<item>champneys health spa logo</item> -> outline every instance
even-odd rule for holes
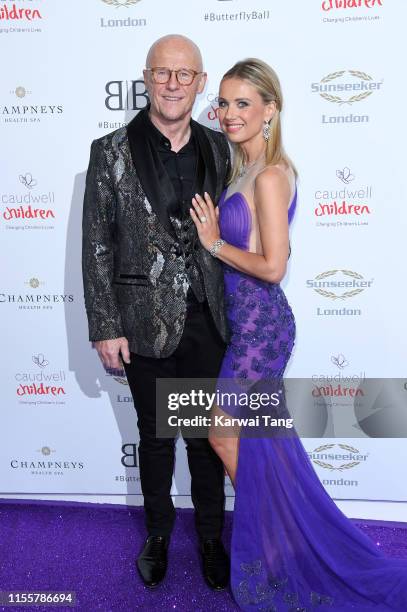
[[[45,445],[35,451],[35,453],[40,454],[42,458],[32,457],[20,457],[14,456],[10,458],[10,467],[13,471],[18,470],[34,475],[50,477],[57,476],[63,476],[66,474],[85,469],[85,465],[84,461],[69,458],[65,456],[59,458],[56,450]]]
[[[338,443],[333,444],[326,444],[319,446],[310,452],[307,453],[312,462],[322,468],[331,471],[338,471],[340,472],[354,468],[361,464],[366,462],[369,455],[369,453],[363,453],[357,448],[348,444]]]
[[[0,34],[38,33],[42,31],[42,25],[44,18],[43,9],[41,0],[16,0],[13,2],[6,0],[0,0]]]
[[[126,17],[123,13],[127,11],[119,11],[120,17],[116,18],[106,17],[100,17],[100,27],[105,28],[128,28],[143,27],[147,25],[147,20],[138,16],[136,17],[128,15]],[[117,9],[130,9],[134,7],[141,1],[139,0],[101,0],[106,7]]]
[[[22,124],[43,123],[47,121],[55,120],[63,114],[63,106],[53,101],[46,100],[39,92],[34,93],[24,86],[20,85],[12,90],[8,90],[8,101],[5,95],[1,94],[0,103],[0,121],[5,124]]]
[[[339,269],[334,269],[319,274],[313,279],[307,279],[306,284],[307,288],[311,289],[316,292],[319,296],[339,303],[354,298],[371,287],[373,283],[373,279],[367,280],[360,274],[351,270]],[[359,308],[351,308],[344,306],[343,307],[327,308],[316,307],[316,316],[360,316],[363,311]]]
[[[372,198],[372,185],[358,185],[355,181],[355,176],[348,166],[341,168],[336,170],[336,186],[330,187],[318,188],[314,193],[313,213],[316,227],[324,228],[357,229],[367,227],[372,213],[372,206],[370,202]]]
[[[20,404],[29,405],[61,405],[65,404],[65,396],[67,395],[66,384],[66,371],[60,369],[56,370],[50,366],[48,359],[41,353],[32,356],[33,367],[16,373],[14,377],[16,384],[16,395]]]
[[[74,295],[69,293],[65,293],[51,289],[49,290],[46,283],[34,277],[25,282],[27,290],[19,292],[12,292],[0,291],[0,307],[13,307],[21,311],[25,310],[36,311],[53,310],[53,309],[71,305],[74,301]]]
[[[318,82],[311,83],[311,92],[318,95],[327,103],[335,105],[339,108],[346,107],[352,108],[356,105],[363,103],[374,94],[381,91],[383,84],[383,78],[379,81],[373,79],[373,77],[365,72],[357,70],[340,70],[326,75]],[[364,123],[369,122],[369,114],[359,115],[352,112],[351,113],[331,116],[323,114],[321,120],[321,124]]]
[[[47,230],[54,229],[54,224],[56,216],[55,206],[55,195],[54,191],[45,191],[33,176],[31,172],[25,172],[16,177],[15,188],[7,192],[0,192],[1,210],[0,208],[1,221],[5,229],[22,230],[31,230],[36,229]]]

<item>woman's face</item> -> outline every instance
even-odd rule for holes
[[[221,128],[231,142],[235,144],[243,144],[254,139],[263,138],[263,131],[264,121],[269,121],[275,112],[275,103],[265,104],[262,98],[253,85],[245,80],[237,78],[229,78],[221,82],[218,102],[219,106],[218,114]]]

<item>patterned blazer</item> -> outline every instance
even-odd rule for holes
[[[183,246],[183,233],[194,236],[194,253],[202,273],[206,296],[216,326],[224,341],[228,341],[228,330],[225,315],[222,265],[200,245],[192,219],[181,221],[168,213],[175,195],[171,182],[163,167],[158,155],[145,135],[146,110],[142,110],[129,124],[92,142],[84,199],[82,259],[85,304],[89,326],[89,340],[95,341],[126,336],[131,351],[144,356],[157,357],[168,357],[177,347],[183,331],[186,313],[186,295],[189,285],[185,267],[185,250]],[[191,121],[198,147],[197,192],[207,191],[215,202],[219,201],[230,165],[229,147],[224,135]]]

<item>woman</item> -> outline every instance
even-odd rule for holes
[[[241,431],[239,436],[221,435],[212,427],[209,441],[221,458],[235,487],[235,498],[231,558],[232,588],[235,599],[242,610],[293,611],[407,610],[407,562],[385,558],[372,541],[353,525],[337,507],[323,488],[296,433],[284,435],[282,426],[273,436],[252,437],[248,431]],[[285,274],[289,250],[289,226],[296,204],[295,169],[282,149],[280,117],[282,98],[278,77],[268,65],[258,59],[248,59],[233,66],[222,78],[219,99],[219,115],[221,127],[236,151],[230,182],[216,210],[209,196],[195,196],[191,213],[202,245],[214,256],[223,261],[227,312],[232,334],[218,379],[231,387],[253,391],[255,384],[268,382],[273,390],[278,388],[293,347],[295,334],[295,320],[279,283]],[[240,407],[217,407],[215,414],[238,415]],[[282,399],[278,415],[286,414]]]

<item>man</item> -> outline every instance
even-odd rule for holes
[[[151,587],[158,585],[164,577],[167,565],[167,550],[175,514],[170,492],[174,465],[174,439],[156,438],[155,378],[215,378],[219,371],[228,335],[223,302],[223,277],[219,262],[201,247],[189,211],[193,194],[208,192],[216,202],[224,186],[230,163],[228,146],[223,136],[190,119],[196,94],[203,92],[206,80],[199,48],[184,36],[170,35],[157,40],[149,50],[143,75],[151,103],[127,125],[93,142],[86,182],[83,223],[83,277],[90,336],[106,368],[120,368],[123,361],[138,416],[140,473],[148,535],[144,548],[137,560],[137,566],[144,583]],[[191,494],[194,506],[205,580],[214,589],[226,588],[229,576],[229,561],[220,539],[224,513],[224,473],[223,466],[206,439],[187,439],[186,445],[191,478]]]

